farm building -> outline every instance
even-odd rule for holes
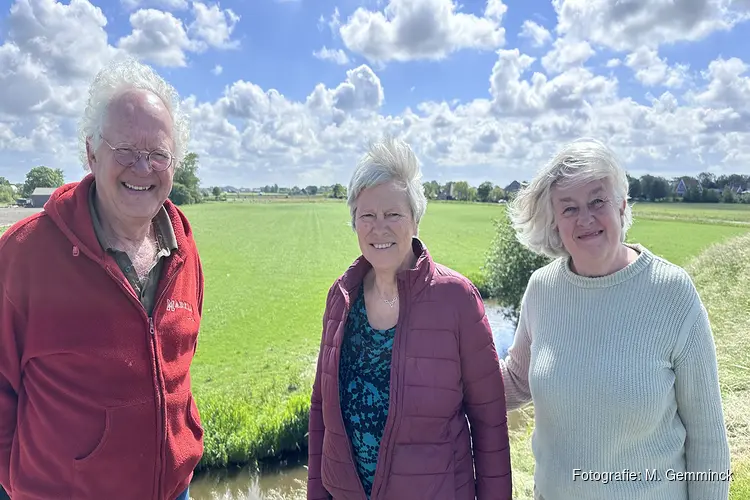
[[[44,206],[44,205],[57,188],[45,188],[39,187],[34,190],[30,198],[31,201],[34,207],[40,208]]]

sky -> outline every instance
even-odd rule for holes
[[[23,182],[29,169],[40,164],[64,170],[66,183],[80,180],[86,173],[79,156],[78,121],[85,108],[90,82],[111,60],[125,54],[150,65],[175,87],[192,126],[188,150],[198,153],[200,184],[243,187],[347,184],[357,161],[372,143],[389,134],[409,142],[421,163],[423,180],[489,182],[504,186],[514,180],[529,180],[565,143],[580,137],[595,137],[612,148],[631,175],[653,174],[671,177],[709,171],[717,174],[750,173],[750,0],[298,0],[224,0],[220,2],[181,0],[0,0],[0,174],[13,182]]]

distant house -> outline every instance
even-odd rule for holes
[[[732,193],[737,194],[745,194],[749,192],[750,192],[750,184],[744,186],[740,184],[738,185],[732,185],[728,186],[729,189]]]
[[[455,199],[455,186],[453,182],[449,182],[438,194],[438,200],[451,200]]]
[[[522,186],[520,185],[522,184],[515,180],[508,185],[503,190],[507,193],[512,193],[516,192],[520,190]]]
[[[677,196],[684,197],[688,190],[692,188],[697,188],[699,193],[702,193],[703,189],[702,185],[696,179],[690,178],[681,178],[676,184],[673,191]]]
[[[33,207],[42,208],[57,188],[45,188],[39,187],[34,190],[30,197],[31,202]]]

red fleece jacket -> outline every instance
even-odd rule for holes
[[[152,318],[148,316],[114,259],[100,248],[94,232],[87,199],[92,179],[90,175],[80,182],[63,186],[54,193],[41,212],[14,225],[0,239],[0,483],[14,500],[75,498],[80,499],[172,500],[188,486],[203,451],[203,430],[191,392],[189,369],[196,347],[202,310],[203,280],[201,265],[188,220],[169,200],[165,204],[180,247],[165,262]]]

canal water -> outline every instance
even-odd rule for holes
[[[198,475],[193,481],[190,487],[190,496],[192,500],[302,500],[306,498],[307,469],[304,457],[299,460],[257,468],[246,468],[233,470],[213,471]],[[485,301],[486,310],[499,356],[504,357],[513,340],[515,329],[512,323],[504,318],[502,309],[493,302]],[[511,421],[511,427],[515,422]]]

